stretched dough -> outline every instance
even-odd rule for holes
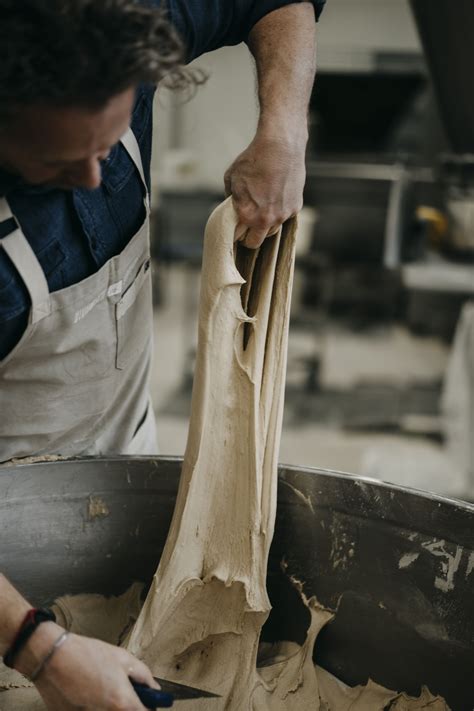
[[[284,392],[289,314],[296,231],[295,219],[286,224],[278,235],[267,239],[258,252],[234,247],[235,214],[230,198],[215,210],[208,223],[205,237],[199,319],[199,337],[189,434],[175,511],[166,545],[149,594],[129,641],[128,649],[146,662],[156,675],[221,693],[221,703],[200,701],[193,708],[251,709],[258,699],[259,708],[276,709],[273,685],[257,672],[257,655],[260,631],[271,609],[266,590],[267,562],[276,513],[277,466]],[[299,681],[281,673],[285,697]],[[295,672],[298,678],[302,671],[298,662]]]
[[[371,682],[367,687],[350,689],[313,664],[314,645],[319,632],[334,613],[321,607],[314,598],[309,600],[299,591],[310,612],[310,624],[303,646],[288,642],[259,650],[260,631],[271,609],[266,590],[267,563],[276,513],[277,467],[283,406],[291,290],[294,265],[296,221],[291,219],[273,238],[267,238],[257,253],[233,245],[236,218],[230,198],[215,210],[208,223],[205,238],[199,320],[199,336],[189,435],[175,510],[166,545],[150,591],[127,645],[130,651],[145,661],[156,675],[220,694],[222,699],[192,702],[195,711],[305,711],[357,709],[380,711],[400,696]],[[435,700],[427,691],[426,706]],[[441,699],[439,709],[447,708]]]

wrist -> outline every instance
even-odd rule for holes
[[[4,575],[0,573],[0,656],[3,657],[11,645],[27,613],[32,607],[28,602],[9,582]]]
[[[25,676],[30,677],[38,666],[49,652],[52,646],[64,630],[64,629],[54,622],[48,621],[40,624],[36,629],[28,641],[19,653],[15,660],[14,668]]]
[[[259,119],[257,131],[258,136],[267,140],[274,140],[280,143],[284,143],[295,152],[305,153],[306,147],[308,140],[308,124],[306,115],[302,118],[296,118],[286,113],[280,113],[268,111],[262,111]]]
[[[11,646],[26,615],[31,608],[31,606],[25,601],[10,609],[8,613],[8,619],[2,627],[2,632],[0,642],[0,656],[4,657]]]

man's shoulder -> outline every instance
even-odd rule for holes
[[[229,45],[235,45],[247,40],[252,29],[261,18],[273,11],[306,0],[151,0],[151,4],[156,7],[166,9],[169,20],[173,25],[184,43],[187,61],[192,60],[207,52]],[[327,0],[309,0],[315,8],[316,19],[318,19]]]

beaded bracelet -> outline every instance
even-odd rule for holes
[[[44,658],[30,676],[30,681],[35,682],[47,664],[52,658],[56,652],[65,642],[69,636],[69,632],[64,631],[53,644],[51,648]]]

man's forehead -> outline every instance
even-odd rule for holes
[[[38,104],[23,107],[12,122],[7,133],[10,140],[16,139],[27,142],[29,146],[33,147],[38,156],[53,160],[80,160],[87,152],[105,150],[118,141],[129,124],[135,93],[132,89],[113,98],[104,107],[94,108],[75,106],[64,107]]]

